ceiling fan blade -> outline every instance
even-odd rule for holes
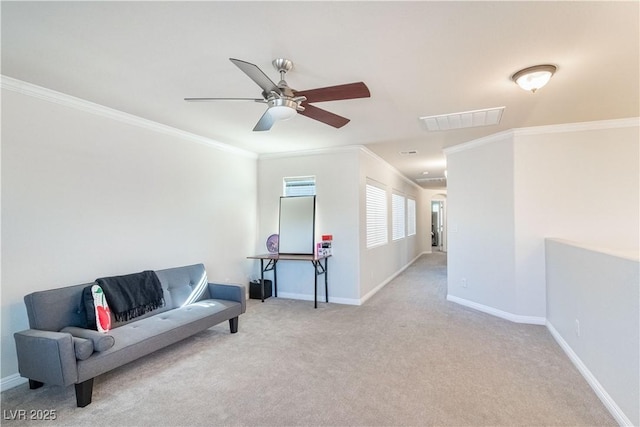
[[[275,122],[269,112],[269,109],[267,109],[255,126],[253,130],[254,131],[269,131]]]
[[[280,89],[278,87],[260,68],[253,64],[240,60],[232,58],[229,58],[231,62],[235,64],[239,68],[249,77],[257,84],[262,88],[265,94],[268,94],[272,92],[275,92],[280,95],[282,94]]]
[[[294,91],[295,96],[305,96],[309,103],[330,101],[363,98],[370,97],[370,92],[366,85],[362,82],[356,82],[358,83],[353,83],[335,86],[314,89],[301,91]]]
[[[311,105],[304,103],[303,105],[305,109],[304,111],[298,111],[298,113],[305,116],[316,120],[334,127],[336,128],[340,128],[349,123],[350,119],[349,119]]]
[[[206,98],[184,98],[185,101],[192,102],[197,102],[220,101],[247,101],[262,102],[266,102],[264,99],[260,98],[261,99],[253,98],[208,98],[204,97]]]

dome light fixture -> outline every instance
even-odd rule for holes
[[[557,66],[546,64],[544,65],[538,65],[526,68],[517,72],[510,78],[523,89],[534,93],[539,89],[547,84],[557,69]]]
[[[291,100],[284,98],[277,98],[268,101],[269,109],[269,113],[273,119],[278,121],[282,120],[286,120],[290,119],[296,115],[297,111],[297,103]]]

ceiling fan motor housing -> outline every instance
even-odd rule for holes
[[[282,97],[284,98],[273,98],[268,100],[268,104],[269,108],[276,107],[286,107],[291,108],[295,110],[297,109],[298,105],[295,101]]]

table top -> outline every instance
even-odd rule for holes
[[[261,259],[284,260],[295,260],[312,261],[316,261],[330,257],[332,255],[323,256],[319,256],[312,254],[287,254],[271,253],[263,254],[251,256],[246,257],[249,259]]]

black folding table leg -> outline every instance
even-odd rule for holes
[[[329,302],[328,293],[328,272],[327,268],[328,262],[328,258],[325,258],[324,276],[325,286],[325,296],[327,304]]]
[[[312,260],[312,264],[314,265],[314,308],[317,308],[317,285],[318,275],[318,271],[317,266],[318,268],[317,262],[313,261]]]
[[[261,284],[260,282],[261,288],[261,301],[264,302],[264,298],[265,294],[264,289],[264,263],[263,259],[260,259],[261,279]]]

